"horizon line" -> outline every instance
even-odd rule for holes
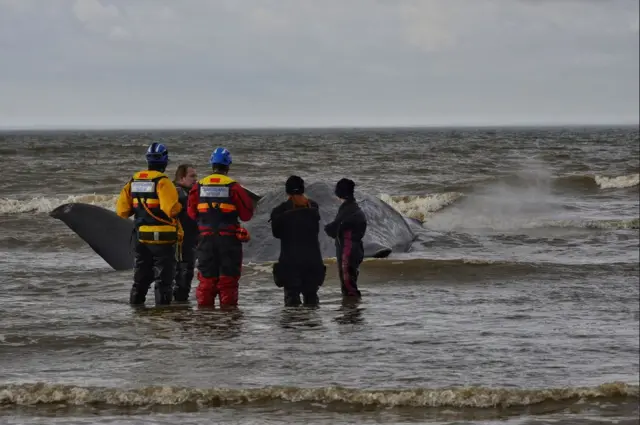
[[[499,124],[500,123],[483,123],[474,124],[470,123],[450,124],[362,125],[278,125],[269,126],[253,125],[222,126],[178,125],[94,125],[61,125],[57,126],[45,125],[9,126],[0,125],[0,132],[15,131],[132,131],[147,130],[176,131],[188,130],[193,131],[233,131],[256,130],[341,130],[352,129],[374,130],[383,129],[446,129],[483,128],[570,128],[581,127],[585,128],[604,127],[640,127],[640,121],[636,122],[605,122],[599,123],[587,122],[544,123],[540,122]]]

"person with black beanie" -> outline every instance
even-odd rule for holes
[[[318,289],[324,282],[326,271],[321,252],[319,238],[320,217],[318,204],[304,195],[304,181],[301,177],[294,175],[288,178],[285,184],[285,190],[289,198],[272,210],[270,219],[273,236],[281,241],[279,260],[273,267],[273,277],[276,285],[284,289],[284,300],[285,306],[297,306],[301,304],[300,295],[302,295],[304,306],[315,306],[319,304]]]
[[[341,199],[342,203],[333,222],[326,225],[324,229],[326,234],[335,240],[337,265],[341,284],[341,290],[344,300],[361,300],[361,294],[357,284],[359,273],[359,268],[364,258],[363,238],[366,232],[367,226],[366,216],[354,198],[355,183],[351,179],[343,178],[336,184],[335,195]]]

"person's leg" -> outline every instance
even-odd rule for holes
[[[153,255],[153,264],[155,287],[155,301],[156,305],[170,305],[172,298],[172,286],[175,273],[176,261],[176,249],[175,244],[162,244],[160,245],[150,245],[149,249]]]
[[[359,272],[359,266],[362,260],[361,256],[359,252],[354,252],[354,247],[353,245],[350,231],[345,231],[343,237],[344,244],[339,261],[341,265],[341,288],[343,296],[355,298],[360,298],[361,294],[358,288],[357,283]]]
[[[198,268],[198,276],[199,284],[196,290],[196,297],[198,306],[203,307],[214,306],[218,283],[219,271],[219,261],[217,249],[214,236],[208,235],[203,237],[197,248]]]
[[[239,280],[241,276],[243,252],[241,242],[234,236],[218,236],[218,251],[220,254],[220,274],[218,283],[220,294],[220,302],[221,306],[234,307],[238,305],[238,300]]]
[[[196,254],[194,246],[185,246],[182,253],[182,260],[177,264],[175,278],[175,285],[173,289],[173,294],[175,301],[184,302],[188,300],[190,294],[192,282],[194,275],[195,260]]]
[[[153,258],[152,254],[146,245],[138,242],[135,247],[133,282],[130,292],[130,305],[143,305],[145,302],[147,293],[150,286],[154,279],[153,264]]]
[[[303,296],[303,304],[306,306],[317,306],[319,303],[319,297],[318,295],[319,287],[323,285],[326,274],[326,267],[321,263],[314,267],[306,267],[300,270],[301,288]]]

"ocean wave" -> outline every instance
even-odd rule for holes
[[[554,187],[557,190],[563,190],[592,191],[602,189],[623,189],[638,186],[640,183],[640,173],[635,173],[616,176],[608,176],[590,173],[584,174],[573,174],[557,176],[553,176],[549,173],[522,172],[517,174],[509,174],[501,176],[488,176],[479,180],[475,180],[468,182],[447,186],[447,190],[458,192],[458,191],[467,192],[483,187],[499,184],[514,187],[546,186],[550,188]]]
[[[597,175],[593,177],[598,186],[603,189],[620,188],[626,188],[638,186],[640,183],[640,173],[635,173],[637,174],[632,174],[614,177],[601,176]]]
[[[397,211],[407,217],[415,219],[424,224],[428,222],[435,214],[454,204],[466,196],[462,192],[452,191],[423,195],[393,195],[382,193],[378,195],[379,199],[388,204]],[[59,206],[67,203],[78,202],[101,206],[114,212],[117,195],[101,195],[96,193],[54,197],[40,196],[28,199],[20,199],[0,198],[0,214],[43,213],[47,213]],[[585,221],[575,220],[544,223],[530,223],[523,227],[572,227],[602,229],[638,229],[638,219],[629,220],[593,220]],[[629,176],[608,180],[603,176],[599,184],[606,188],[617,187],[628,187],[633,181],[637,185],[638,175],[635,175],[635,181]],[[590,181],[594,182],[600,177],[596,177]],[[579,179],[590,179],[584,176]]]
[[[579,228],[603,230],[613,230],[636,229],[640,229],[640,219],[636,218],[631,219],[620,219],[598,220],[564,220],[552,222],[545,224],[540,224],[539,227]]]
[[[18,406],[63,404],[79,406],[86,405],[100,406],[145,407],[161,405],[180,406],[193,405],[203,407],[211,407],[225,405],[243,405],[273,402],[339,404],[385,408],[394,407],[501,408],[521,407],[565,401],[594,401],[605,402],[626,401],[638,397],[639,391],[638,385],[621,382],[610,382],[598,386],[530,389],[474,387],[459,387],[435,389],[418,388],[369,390],[338,387],[306,388],[277,386],[245,389],[234,389],[220,388],[202,389],[186,387],[152,386],[132,389],[80,386],[44,383],[0,384],[0,405]]]
[[[501,217],[481,216],[479,215],[474,217],[475,221],[461,219],[453,220],[448,223],[439,223],[440,230],[450,228],[462,232],[471,230],[489,232],[493,233],[498,232],[505,232],[512,233],[520,231],[523,232],[548,229],[565,230],[575,229],[594,230],[634,230],[640,228],[640,220],[636,218],[591,220],[574,219],[570,220],[545,220],[521,218],[516,218],[508,220]],[[428,229],[431,223],[427,220],[423,225]]]
[[[101,195],[93,194],[72,195],[64,197],[52,197],[40,196],[28,199],[20,199],[0,198],[0,214],[39,213],[47,213],[59,206],[67,203],[78,202],[97,205],[115,212],[116,195]],[[380,193],[379,198],[404,215],[423,221],[431,214],[451,204],[461,197],[461,193],[452,192],[429,195],[394,196]]]
[[[115,211],[116,195],[82,194],[84,195],[72,195],[64,197],[52,197],[40,196],[28,199],[18,199],[0,198],[0,214],[39,213],[46,213],[50,212],[59,206],[68,203],[78,202],[97,205],[110,210]]]
[[[480,269],[485,276],[494,273],[504,277],[509,273],[529,273],[541,271],[553,272],[570,268],[576,268],[582,271],[596,271],[623,269],[629,272],[637,272],[640,266],[635,262],[628,262],[622,261],[616,262],[596,260],[586,263],[582,259],[575,261],[550,257],[544,260],[537,259],[528,261],[471,257],[441,258],[429,258],[401,256],[382,259],[366,258],[363,262],[361,273],[374,273],[379,277],[383,274],[389,273],[391,274],[400,273],[404,276],[415,274],[425,277],[431,274],[441,275],[445,273],[452,273],[460,278],[467,273],[476,276]],[[256,271],[271,272],[267,265],[261,264],[252,266]],[[335,258],[331,258],[324,261],[326,265],[335,263]]]
[[[637,174],[630,174],[610,177],[596,174],[579,174],[557,177],[554,182],[556,187],[560,188],[575,189],[620,189],[633,187],[640,185],[640,174],[636,173]]]
[[[461,187],[455,186],[456,190],[424,195],[398,195],[380,194],[379,198],[407,217],[416,219],[422,223],[426,222],[437,213],[450,206],[466,196]],[[555,185],[563,188],[618,189],[627,188],[638,186],[640,181],[640,174],[629,174],[624,176],[611,177],[596,175],[583,175],[563,176],[555,179]],[[638,228],[638,220],[619,220],[597,221],[592,220],[580,222],[576,221],[556,222],[552,227],[574,227],[608,229]],[[536,183],[525,179],[521,182],[526,186]],[[537,227],[541,224],[534,224],[533,227]]]
[[[412,195],[396,196],[385,194],[380,194],[379,198],[386,203],[405,216],[416,219],[422,222],[426,221],[430,216],[439,211],[452,204],[463,196],[461,192],[446,192],[427,195]]]

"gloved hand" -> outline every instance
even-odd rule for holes
[[[244,243],[244,242],[248,242],[250,239],[250,235],[247,229],[241,227],[236,230],[236,238],[240,241]]]

